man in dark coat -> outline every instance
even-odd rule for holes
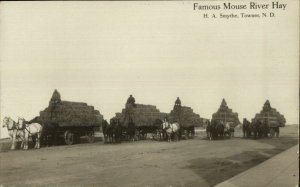
[[[54,111],[58,103],[59,104],[61,101],[61,97],[59,92],[55,89],[55,91],[54,91],[50,101],[49,104],[50,111],[51,115],[51,117],[53,117]]]
[[[181,106],[181,101],[178,96],[175,102],[175,106]]]
[[[127,99],[127,103],[125,104],[130,104],[135,105],[135,99],[131,94],[130,97]]]
[[[55,89],[55,91],[54,91],[49,104],[51,105],[52,104],[56,104],[60,102],[61,102],[61,97],[59,92]]]

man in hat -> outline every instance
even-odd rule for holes
[[[126,105],[129,105],[127,104],[134,106],[135,106],[135,99],[131,94],[127,100]]]
[[[51,115],[51,119],[53,117],[54,111],[58,103],[59,104],[61,102],[61,98],[60,94],[57,90],[56,88],[55,91],[54,91],[50,101],[49,104],[50,111]]]
[[[60,102],[61,102],[61,98],[60,94],[57,90],[56,88],[55,91],[54,91],[51,99],[49,104],[51,105],[52,104],[56,104]]]
[[[181,101],[178,96],[175,102],[175,106],[181,106]]]

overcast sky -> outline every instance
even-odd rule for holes
[[[276,11],[276,19],[203,19],[202,11],[193,11],[193,2],[25,2],[1,2],[0,11],[1,99],[1,121],[6,114],[16,120],[17,116],[21,116],[28,120],[38,115],[40,111],[47,107],[54,89],[58,89],[63,100],[85,102],[94,106],[108,119],[123,108],[129,95],[133,94],[137,103],[156,105],[161,112],[168,112],[172,109],[176,96],[180,97],[183,105],[192,107],[201,117],[210,118],[220,105],[222,98],[226,99],[228,106],[238,113],[240,121],[245,117],[249,119],[261,110],[266,99],[270,100],[272,106],[285,116],[288,123],[298,123],[298,59],[299,45],[298,1],[290,1],[286,11]]]

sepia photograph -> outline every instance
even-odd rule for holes
[[[15,186],[136,187],[298,187],[299,171],[299,1],[291,0],[257,1],[245,0],[203,0],[197,1],[54,1],[0,2],[0,187]]]

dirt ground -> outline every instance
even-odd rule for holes
[[[255,140],[242,138],[241,132],[237,130],[235,138],[223,140],[212,141],[206,140],[204,132],[198,132],[195,139],[169,143],[149,140],[145,140],[136,142],[126,142],[119,144],[103,144],[103,142],[98,142],[91,144],[80,144],[69,146],[62,146],[44,147],[39,150],[32,149],[27,151],[20,150],[12,151],[6,151],[4,145],[2,145],[0,156],[0,185],[5,186],[52,186],[126,186],[131,187],[135,186],[139,187],[166,186],[193,186],[200,187],[213,186],[229,178],[258,164],[298,143],[298,126],[288,126],[281,129],[281,133],[279,138],[272,138]]]

